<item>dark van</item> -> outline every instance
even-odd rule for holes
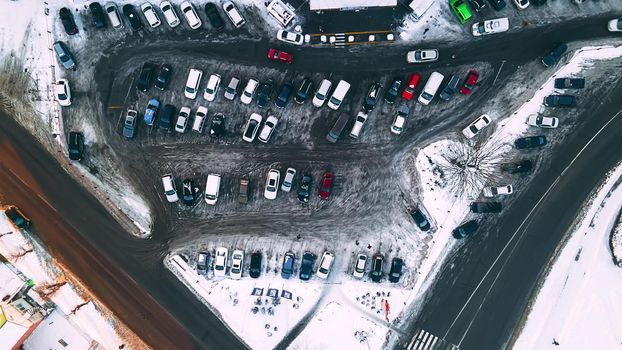
[[[336,143],[341,134],[348,122],[350,116],[346,113],[341,113],[339,117],[339,118],[330,131],[326,136],[326,140],[332,143]]]

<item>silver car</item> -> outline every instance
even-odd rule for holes
[[[58,59],[62,65],[65,69],[69,69],[76,70],[76,64],[72,54],[69,49],[65,43],[61,41],[58,41],[53,44],[53,47]]]
[[[285,192],[290,192],[293,185],[294,179],[296,174],[296,170],[293,168],[288,168],[281,186],[281,190]]]

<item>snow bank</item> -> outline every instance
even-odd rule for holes
[[[618,214],[618,218],[615,226],[611,234],[610,242],[613,256],[614,260],[619,267],[622,267],[622,218],[622,212]]]

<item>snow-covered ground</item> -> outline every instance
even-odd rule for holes
[[[570,233],[570,237],[558,254],[537,294],[535,301],[530,305],[528,317],[513,347],[518,350],[527,349],[619,349],[622,341],[622,300],[620,296],[622,289],[622,271],[613,263],[609,249],[609,235],[622,207],[622,187],[619,186],[622,179],[622,165],[618,164],[607,176],[603,184],[595,193],[585,215]]]

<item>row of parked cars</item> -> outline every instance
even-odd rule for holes
[[[506,0],[490,0],[486,1],[482,0],[449,0],[450,8],[461,24],[465,23],[472,19],[474,11],[479,13],[482,10],[487,7],[487,3],[496,11],[502,11],[506,6]],[[519,10],[523,10],[530,6],[530,4],[539,5],[545,4],[548,0],[511,0]],[[578,2],[582,0],[574,0]]]

